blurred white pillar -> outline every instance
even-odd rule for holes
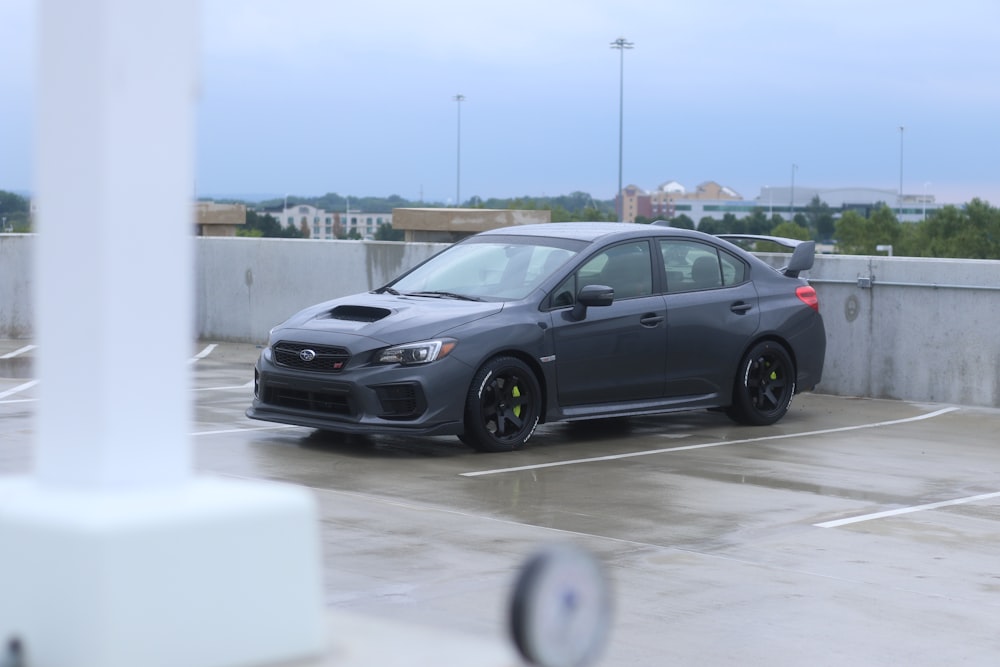
[[[318,526],[312,495],[302,488],[264,483],[198,478],[191,473],[189,365],[193,342],[193,153],[199,18],[198,0],[41,0],[37,138],[38,250],[35,275],[40,398],[35,476],[0,479],[0,643],[17,637],[25,648],[28,664],[49,667],[210,667],[268,663],[318,654],[325,645]]]
[[[37,474],[43,484],[79,487],[149,486],[184,482],[190,473],[188,359],[192,350],[193,154],[198,48],[198,0],[139,2],[132,0],[42,0],[38,88],[37,184],[39,241],[35,285],[40,393]]]

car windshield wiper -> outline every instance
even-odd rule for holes
[[[376,293],[388,293],[395,296],[399,296],[400,292],[391,287],[387,286],[384,286],[373,291]]]
[[[478,297],[445,291],[421,291],[417,292],[412,292],[405,294],[408,296],[422,296],[434,298],[447,298],[471,301],[482,301],[482,299]]]

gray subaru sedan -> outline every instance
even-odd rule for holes
[[[827,340],[815,290],[798,274],[813,265],[813,242],[799,243],[785,268],[777,270],[730,241],[703,233],[657,225],[594,222],[523,225],[483,232],[457,243],[374,291],[323,302],[301,311],[273,329],[255,368],[254,400],[246,416],[256,419],[353,434],[455,435],[472,448],[492,452],[518,449],[530,438],[538,423],[652,414],[717,407],[742,424],[769,425],[784,417],[794,394],[813,389],[821,379]]]

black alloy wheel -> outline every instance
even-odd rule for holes
[[[503,356],[492,359],[483,365],[476,374],[467,396],[464,416],[465,422],[465,431],[460,439],[469,446],[481,451],[490,452],[512,451],[518,449],[530,438],[539,420],[541,399],[539,384],[532,370],[523,362],[513,357]]]
[[[751,348],[741,361],[735,381],[732,405],[728,408],[727,413],[735,422],[752,425],[770,425],[781,419],[788,410],[795,392],[796,382],[796,372],[792,360],[783,346],[773,341],[764,341]]]

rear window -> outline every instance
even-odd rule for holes
[[[723,287],[739,284],[747,280],[747,266],[741,259],[726,251],[707,244],[688,240],[667,239],[660,241],[660,248],[666,274],[668,293],[675,293]]]

